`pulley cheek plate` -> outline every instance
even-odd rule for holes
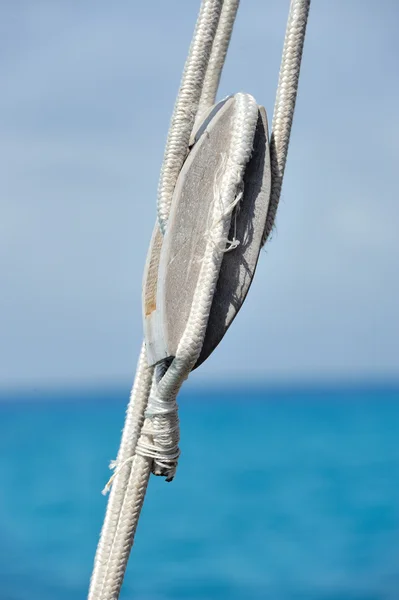
[[[209,229],[209,215],[215,200],[215,175],[221,172],[230,143],[231,129],[235,102],[233,97],[221,103],[210,120],[198,129],[195,143],[179,175],[173,197],[167,229],[164,239],[156,224],[148,254],[143,283],[143,308],[144,330],[149,365],[153,365],[163,359],[175,356],[178,345],[185,328],[192,304],[207,239],[212,233]],[[206,359],[220,342],[244,302],[253,278],[260,250],[270,197],[271,178],[267,120],[264,108],[260,106],[252,156],[244,173],[244,193],[238,209],[232,216],[231,233],[240,242],[237,248],[224,254],[216,290],[213,300],[203,347],[196,368]]]

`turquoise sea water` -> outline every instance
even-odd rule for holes
[[[182,455],[176,479],[171,483],[152,478],[121,599],[161,600],[399,600],[399,389],[288,390],[271,392],[241,389],[225,391],[187,392],[181,396]],[[107,465],[116,455],[128,389],[99,394],[85,393],[5,397],[0,405],[0,600],[84,600],[106,502],[100,492],[109,476]]]

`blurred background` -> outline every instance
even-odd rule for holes
[[[399,6],[395,1],[320,0],[311,6],[298,98],[282,198],[273,237],[262,252],[255,280],[242,311],[217,350],[190,378],[181,395],[182,456],[175,482],[152,479],[121,598],[145,600],[261,600],[396,600],[399,596],[399,236],[398,178]],[[0,600],[75,600],[85,598],[106,502],[100,492],[109,476],[108,462],[115,457],[142,336],[141,283],[144,261],[156,214],[156,190],[168,126],[199,6],[199,0],[91,2],[7,1],[0,2],[0,211]],[[265,106],[271,120],[289,2],[242,0],[218,96],[247,91]]]

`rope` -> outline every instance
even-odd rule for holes
[[[235,20],[239,4],[239,0],[224,0],[224,2],[212,48],[206,72],[197,114],[200,115],[215,103],[216,97],[221,75],[230,41]]]
[[[173,193],[179,173],[187,156],[190,135],[193,127],[201,96],[204,79],[224,0],[202,0],[201,6],[188,56],[185,65],[180,87],[174,109],[168,134],[158,189],[158,220],[161,232],[165,233]]]
[[[116,463],[123,466],[114,480],[109,499],[106,513],[97,549],[93,571],[90,584],[89,599],[100,598],[100,591],[104,581],[107,565],[110,555],[112,543],[117,529],[122,505],[126,492],[126,488],[133,465],[127,461],[134,455],[144,420],[144,412],[146,408],[152,380],[153,369],[148,367],[147,362],[145,345],[143,344],[138,362],[134,384],[130,396],[118,457]]]
[[[174,110],[168,135],[158,191],[159,224],[165,224],[169,214],[171,199],[178,174],[187,154],[187,146],[196,114],[196,109],[201,96],[203,82],[221,12],[223,7],[223,0],[202,0],[201,6]],[[100,600],[107,567],[112,551],[115,535],[120,525],[120,516],[123,522],[122,508],[124,500],[128,495],[130,482],[129,476],[133,469],[138,467],[133,460],[140,432],[143,424],[153,372],[147,365],[145,348],[143,344],[129,403],[114,475],[111,492],[96,554],[88,597],[89,600]]]
[[[200,355],[224,252],[234,250],[236,240],[229,242],[228,238],[233,208],[241,201],[243,174],[251,154],[258,115],[258,106],[250,95],[237,94],[230,146],[222,176],[215,181],[215,200],[211,217],[211,234],[206,247],[187,325],[172,363],[162,363],[154,369],[148,367],[143,344],[131,394],[118,457],[114,465],[115,471],[106,488],[112,487],[98,547],[89,592],[89,600],[118,600],[121,587],[151,471],[163,475],[169,480],[173,479],[179,456],[179,426],[176,400],[178,392]],[[185,67],[169,130],[158,190],[158,221],[161,232],[165,233],[173,193],[179,173],[187,155],[190,136],[196,119],[214,103],[238,7],[239,0],[203,0]],[[271,140],[272,184],[271,200],[263,240],[264,244],[272,228],[280,195],[296,98],[302,52],[310,1],[292,0],[288,22],[274,113]]]
[[[254,98],[245,94],[237,94],[236,99],[236,108],[228,157],[228,162],[220,182],[215,182],[219,194],[214,204],[212,218],[214,233],[219,242],[217,246],[209,238],[205,251],[187,325],[176,352],[176,356],[160,378],[158,368],[154,374],[147,411],[147,416],[136,449],[114,539],[109,554],[109,558],[99,599],[104,600],[118,599],[144,498],[153,462],[158,470],[170,480],[174,475],[179,454],[178,445],[178,426],[176,398],[181,386],[199,357],[202,347],[214,294],[224,253],[223,244],[226,245],[231,224],[231,205],[239,191],[246,165],[250,158],[258,116],[258,108]],[[161,368],[165,370],[165,363]]]
[[[151,467],[148,460],[139,461],[135,456],[139,432],[144,419],[145,403],[141,397],[139,402],[136,396],[143,394],[148,397],[150,381],[148,376],[151,371],[146,365],[145,349],[141,354],[135,383],[131,396],[115,472],[111,482],[112,488],[102,531],[96,555],[89,593],[89,600],[107,598],[109,587],[104,582],[111,579],[110,571],[115,570],[114,548],[120,546],[120,537],[127,536],[133,541],[135,527],[126,520],[126,514],[136,514],[133,509],[138,510],[140,504],[135,499],[136,495],[132,493],[132,488],[140,493],[143,489],[141,480],[131,476],[138,468],[149,473]],[[173,143],[178,133],[182,137],[191,133],[190,127],[183,128],[179,123],[179,114],[184,126],[185,109],[198,98],[198,77],[196,85],[194,80],[201,72],[202,65],[209,59],[210,46],[212,55],[221,53],[223,46],[221,42],[213,46],[213,39],[209,37],[209,32],[216,34],[215,27],[219,20],[221,9],[225,10],[223,3],[203,0],[188,58],[186,64],[168,138],[163,167],[161,172],[160,191],[168,186],[162,186],[166,174],[171,170],[168,166],[172,162],[176,179],[181,167],[177,167],[178,161],[186,158],[187,146],[182,150],[182,143],[178,149],[181,153],[176,156],[176,148]],[[144,443],[152,443],[149,434],[152,425],[146,420],[140,442],[141,454]],[[165,215],[169,213],[170,203],[161,202]],[[228,23],[228,15],[231,10],[228,4],[223,23]],[[220,58],[213,61],[221,71],[222,63]],[[229,41],[224,41],[224,57]],[[126,553],[130,552],[130,546],[125,544]],[[143,382],[143,371],[147,371],[145,381]],[[171,186],[172,194],[175,182]],[[131,498],[130,504],[125,500]],[[218,73],[215,66],[213,72]],[[170,149],[175,148],[175,154]],[[163,199],[166,195],[160,193]],[[116,577],[115,582],[120,580]]]
[[[286,30],[273,116],[270,144],[271,174],[271,194],[264,234],[262,241],[262,247],[266,242],[273,228],[280,197],[287,157],[292,124],[295,108],[303,49],[310,6],[310,0],[291,0],[290,8]]]
[[[146,419],[142,427],[135,451],[131,457],[132,464],[121,501],[117,524],[109,551],[108,561],[106,566],[102,583],[97,597],[102,600],[117,600],[119,595],[136,530],[142,506],[144,501],[152,465],[152,457],[143,455],[137,451],[139,446],[144,440],[150,442],[147,432],[149,428],[148,419]],[[149,394],[153,393],[155,384],[156,371],[154,371]]]

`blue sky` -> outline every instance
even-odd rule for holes
[[[0,323],[1,335],[0,386],[126,381],[132,378],[141,341],[141,279],[147,247],[155,219],[156,188],[168,125],[200,2],[183,0],[67,2],[27,1],[2,3],[0,69],[3,89],[0,98]],[[387,0],[378,3],[365,0],[317,0],[312,5],[293,132],[276,231],[262,254],[251,292],[241,312],[222,344],[192,379],[199,382],[233,379],[280,380],[397,377],[399,373],[399,235],[399,201],[398,37],[399,3]],[[271,118],[289,0],[242,0],[218,97],[239,91],[250,92],[266,108]]]

